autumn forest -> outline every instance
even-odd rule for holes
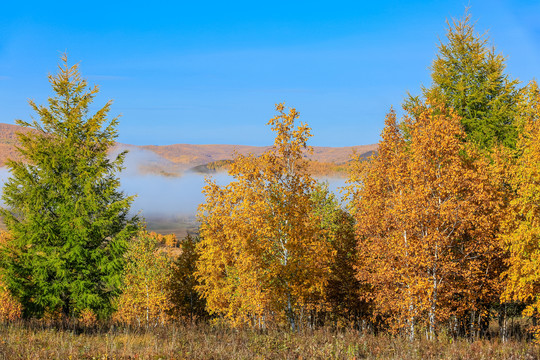
[[[535,80],[522,84],[505,72],[505,59],[490,43],[486,35],[478,35],[469,14],[450,22],[431,67],[431,83],[388,111],[377,150],[368,158],[354,154],[345,167],[309,161],[311,128],[292,104],[278,103],[267,125],[274,135],[274,144],[261,154],[235,154],[233,160],[221,163],[233,180],[222,186],[208,175],[197,214],[198,231],[183,238],[170,234],[160,234],[147,230],[144,218],[129,211],[135,197],[123,193],[118,176],[127,152],[109,155],[117,136],[118,118],[109,118],[110,102],[93,114],[88,109],[98,90],[80,76],[78,65],[70,66],[65,55],[60,62],[58,74],[49,76],[54,95],[44,106],[29,101],[37,120],[17,123],[30,130],[19,133],[17,152],[6,163],[11,175],[3,186],[1,215],[6,229],[0,235],[0,334],[0,357],[17,350],[16,332],[32,338],[63,331],[82,336],[120,336],[121,330],[143,338],[165,333],[169,343],[148,354],[134,344],[121,346],[53,353],[36,351],[42,358],[89,357],[95,354],[104,358],[170,358],[434,358],[470,358],[474,352],[488,358],[535,358],[540,352],[540,178],[540,90]],[[225,343],[249,343],[221,353],[195,352],[204,345],[181,343],[193,331],[210,342],[222,336]],[[338,194],[316,179],[316,172],[347,171],[347,184]],[[284,334],[290,343],[279,351]],[[314,339],[320,343],[303,346]]]

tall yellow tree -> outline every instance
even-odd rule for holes
[[[220,186],[210,179],[203,191],[207,199],[199,208],[201,242],[197,245],[200,253],[196,274],[200,283],[198,289],[206,300],[208,310],[213,313],[222,314],[235,325],[250,323],[261,327],[287,321],[292,329],[296,329],[309,307],[314,306],[315,299],[320,299],[327,278],[332,252],[328,244],[319,233],[318,219],[313,210],[314,204],[310,196],[315,184],[307,170],[307,163],[304,157],[306,151],[311,151],[306,142],[310,136],[310,128],[302,123],[295,128],[295,121],[299,115],[295,109],[286,110],[283,104],[277,104],[276,109],[278,114],[267,123],[276,134],[274,146],[260,157],[237,155],[228,173],[236,179],[226,186]]]
[[[475,304],[478,296],[497,296],[490,289],[496,285],[497,274],[493,274],[492,265],[499,260],[501,251],[496,240],[497,218],[500,197],[488,173],[488,163],[462,140],[465,134],[460,124],[460,118],[451,110],[441,105],[426,103],[403,118],[403,128],[408,130],[405,137],[393,111],[387,116],[378,153],[359,173],[353,174],[352,180],[356,182],[352,206],[357,223],[357,235],[359,239],[359,253],[358,278],[372,285],[373,291],[365,294],[374,300],[377,314],[385,316],[398,328],[405,328],[410,337],[414,337],[418,325],[426,327],[429,336],[433,336],[438,326]]]
[[[421,97],[409,96],[405,103],[410,112],[420,108],[419,103],[420,99],[436,99],[455,111],[459,116],[466,135],[466,141],[476,146],[492,159],[515,148],[518,134],[518,104],[521,90],[518,82],[505,72],[505,57],[491,45],[487,33],[479,34],[467,9],[462,18],[447,20],[447,31],[445,37],[438,46],[438,52],[431,66],[432,85],[423,89]],[[486,308],[498,309],[499,320],[505,321],[507,304],[491,303],[490,295],[475,299],[475,310],[471,310],[469,314],[463,314],[462,327],[467,327],[469,332],[480,323],[485,332],[488,328],[490,312]],[[501,188],[508,189],[505,183],[499,183]],[[510,198],[506,193],[503,198]],[[489,271],[492,277],[496,274]],[[504,266],[499,258],[500,266]],[[476,325],[472,326],[473,321]]]
[[[512,300],[525,301],[527,305],[524,314],[538,318],[540,313],[540,140],[540,92],[537,83],[533,81],[527,86],[522,94],[522,99],[519,104],[520,122],[522,129],[518,138],[517,147],[517,155],[508,167],[508,183],[514,193],[504,225],[504,232],[501,238],[509,252],[508,264],[509,268],[506,274],[506,287],[502,300]]]

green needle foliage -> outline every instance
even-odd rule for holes
[[[107,155],[117,136],[118,119],[107,120],[111,101],[93,115],[89,115],[89,107],[98,91],[97,86],[91,87],[81,78],[77,65],[69,67],[64,54],[56,76],[48,75],[55,95],[48,99],[48,106],[37,105],[32,101],[28,102],[40,118],[29,123],[17,119],[18,124],[35,130],[19,134],[20,146],[18,150],[25,158],[25,162],[9,161],[11,176],[4,186],[2,198],[6,207],[0,210],[7,228],[13,239],[2,251],[2,269],[6,284],[13,296],[22,303],[24,317],[41,317],[45,315],[76,317],[83,309],[93,310],[100,318],[109,317],[113,310],[113,299],[120,293],[127,243],[136,231],[137,218],[127,215],[133,198],[119,191],[120,183],[115,174],[121,170],[126,153],[121,153],[111,160]]]
[[[497,143],[514,149],[517,137],[517,130],[514,121],[519,93],[517,80],[512,80],[504,73],[505,67],[505,57],[495,52],[494,47],[488,46],[488,40],[485,35],[478,35],[467,12],[462,20],[454,20],[448,23],[447,42],[439,44],[439,52],[431,67],[432,87],[423,89],[424,98],[437,99],[448,107],[452,107],[461,118],[468,139],[483,149],[492,149]],[[419,105],[419,97],[410,97],[406,102],[405,107],[412,110]]]

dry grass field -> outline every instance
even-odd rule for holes
[[[441,335],[434,342],[421,339],[411,342],[403,338],[384,335],[361,334],[355,331],[336,331],[325,329],[296,333],[285,331],[274,331],[262,332],[251,330],[237,330],[207,325],[176,325],[147,329],[132,329],[112,326],[87,329],[45,326],[34,323],[0,324],[0,359],[209,359],[405,359],[469,359],[473,360],[488,359],[540,359],[540,346],[525,340],[513,339],[503,343],[497,339],[468,341],[464,339],[455,339]]]

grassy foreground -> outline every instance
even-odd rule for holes
[[[418,340],[411,342],[399,337],[364,335],[354,331],[344,331],[318,330],[305,333],[295,333],[272,331],[263,333],[249,330],[235,330],[204,325],[194,326],[170,326],[145,330],[114,327],[88,330],[62,329],[26,323],[0,324],[0,359],[536,359],[540,358],[540,346],[531,342],[514,340],[503,343],[498,340],[479,340],[472,342],[462,339],[440,338],[436,341]]]

